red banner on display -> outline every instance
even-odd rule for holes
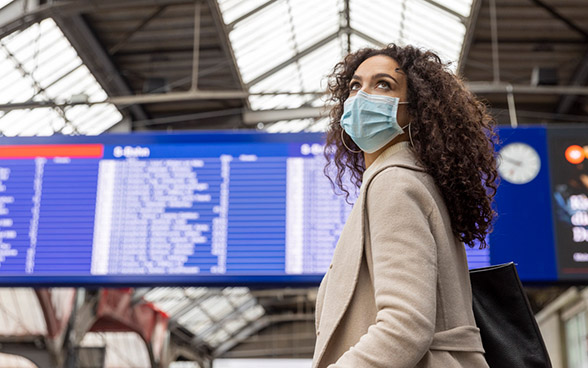
[[[58,157],[79,158],[103,158],[104,145],[100,144],[68,144],[66,145],[20,145],[0,146],[0,159],[32,159],[37,157],[52,158]]]

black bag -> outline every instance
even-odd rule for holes
[[[473,296],[473,307],[476,323],[479,328],[487,362],[491,368],[552,368],[551,363],[538,326],[529,304],[513,262],[505,264],[470,270],[470,274]]]

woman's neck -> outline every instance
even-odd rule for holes
[[[372,153],[363,152],[364,156],[365,169],[366,169],[376,160],[378,156],[388,148],[392,146],[397,143],[404,141],[408,141],[408,139],[405,134],[402,134],[394,139],[378,150]]]

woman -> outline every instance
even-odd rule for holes
[[[320,286],[317,298],[316,319],[317,337],[313,367],[385,368],[399,367],[486,367],[480,336],[474,320],[467,262],[464,245],[486,247],[485,240],[495,214],[491,206],[497,185],[493,123],[485,108],[446,67],[434,53],[413,48],[390,45],[383,49],[364,49],[349,55],[335,67],[329,85],[334,103],[327,138],[327,174],[334,163],[337,170],[334,182],[349,195],[342,178],[350,176],[360,192],[338,242],[331,265]]]

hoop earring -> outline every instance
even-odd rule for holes
[[[347,150],[353,153],[361,153],[362,151],[360,150],[356,151],[349,148],[346,144],[344,140],[344,138],[343,134],[344,130],[342,128],[341,133],[341,140],[343,144]]]
[[[414,148],[414,145],[411,132],[411,126],[412,122],[410,122],[408,128],[409,126],[409,136],[412,147]]]

